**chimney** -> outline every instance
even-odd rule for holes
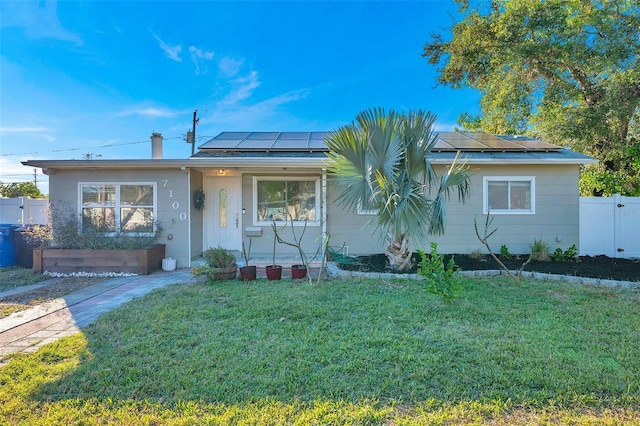
[[[152,152],[152,159],[163,159],[163,137],[161,133],[154,132],[151,134]]]

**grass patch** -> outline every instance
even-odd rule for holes
[[[24,285],[33,284],[42,281],[47,278],[40,274],[35,274],[32,270],[18,267],[6,267],[4,268],[0,268],[0,292],[3,291],[12,289]],[[4,303],[0,302],[0,318],[3,318],[15,312],[21,311],[34,304],[27,305],[16,303]]]
[[[29,269],[17,267],[5,267],[0,269],[0,291],[4,291],[23,285],[33,284],[49,278],[49,277],[39,274],[33,273],[32,269]]]
[[[449,304],[424,290],[421,283],[402,280],[368,280],[334,281],[318,286],[283,281],[223,282],[210,285],[183,285],[164,288],[103,316],[84,333],[52,344],[31,355],[18,355],[0,370],[0,417],[11,423],[41,424],[78,422],[153,423],[255,423],[259,424],[322,423],[384,424],[457,422],[534,423],[555,422],[640,423],[640,350],[637,343],[640,326],[638,292],[527,280],[517,289],[509,279],[465,280],[462,295]]]

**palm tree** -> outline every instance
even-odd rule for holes
[[[468,196],[470,172],[465,164],[458,162],[459,153],[444,175],[438,176],[429,160],[432,149],[438,138],[432,127],[436,117],[432,113],[419,110],[401,114],[391,111],[387,114],[384,109],[378,108],[361,112],[352,123],[341,127],[329,134],[325,141],[329,149],[328,160],[328,171],[340,188],[337,199],[338,203],[354,211],[360,206],[378,212],[368,223],[387,243],[386,255],[392,269],[401,270],[411,268],[410,237],[422,243],[428,235],[441,235],[445,229],[445,201],[453,189],[457,190],[459,200],[464,202]]]

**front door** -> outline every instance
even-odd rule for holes
[[[207,180],[205,208],[205,226],[206,232],[205,245],[204,249],[220,246],[228,250],[241,250],[242,239],[241,206],[241,177],[208,176]]]

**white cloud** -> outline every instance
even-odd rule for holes
[[[260,86],[260,83],[257,71],[252,71],[247,77],[239,78],[231,81],[233,88],[231,92],[220,102],[223,104],[228,105],[232,105],[250,97],[255,89]]]
[[[220,60],[219,67],[220,74],[225,77],[232,77],[238,74],[243,65],[244,65],[244,61],[240,60],[236,60],[229,57],[225,57]]]
[[[0,169],[2,172],[0,175],[0,181],[4,183],[16,182],[33,181],[33,168],[28,167],[23,165],[14,158],[8,158],[0,157]]]
[[[205,61],[213,59],[214,53],[210,51],[204,51],[200,49],[193,46],[190,46],[189,50],[193,64],[194,62],[195,69],[195,74],[197,75],[204,74],[208,73],[208,69],[206,66]]]
[[[310,91],[306,89],[301,89],[281,94],[248,106],[236,104],[229,104],[228,101],[233,95],[228,96],[224,101],[217,105],[216,110],[211,116],[211,120],[216,123],[220,123],[226,129],[246,129],[248,122],[252,128],[268,129],[273,128],[274,125],[281,130],[282,122],[290,118],[281,112],[280,107],[307,97]]]
[[[155,34],[150,30],[151,35],[158,41],[160,47],[165,53],[167,57],[177,62],[182,62],[180,55],[182,51],[182,45],[177,45],[172,47],[168,45]]]
[[[44,132],[48,131],[50,130],[44,127],[34,127],[26,126],[24,127],[0,127],[0,133],[23,133]]]
[[[77,45],[83,45],[82,39],[78,35],[63,28],[57,16],[57,1],[47,1],[41,2],[27,1],[0,2],[0,11],[2,16],[1,25],[4,27],[18,27],[24,29],[26,35],[32,39],[47,38],[71,42]]]
[[[168,109],[151,106],[139,105],[141,106],[135,106],[131,108],[126,109],[116,114],[116,116],[121,117],[139,115],[150,117],[158,117],[162,118],[173,117],[182,113],[181,111],[177,111]]]
[[[214,57],[214,53],[210,51],[204,51],[200,49],[193,46],[189,47],[189,51],[193,57],[200,58],[208,60],[212,59]]]
[[[262,109],[273,109],[278,106],[290,103],[307,97],[309,90],[305,89],[298,90],[292,91],[279,95],[275,96],[264,101],[257,103],[256,106]]]
[[[0,135],[11,135],[10,138],[20,138],[21,135],[27,136],[32,139],[35,138],[39,138],[47,141],[48,142],[52,142],[57,139],[47,132],[51,132],[51,129],[46,127],[32,126],[16,126],[12,127],[6,126],[0,126]],[[12,148],[17,148],[22,146],[19,141],[15,143],[12,143]]]

